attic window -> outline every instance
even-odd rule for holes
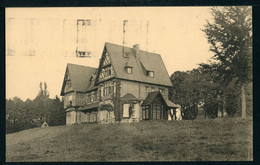
[[[95,81],[95,75],[92,75],[90,79],[91,82]]]
[[[132,67],[126,66],[125,68],[127,73],[130,74],[132,74]]]
[[[164,95],[165,93],[165,89],[161,88],[159,88],[159,91],[162,92],[160,93]]]
[[[129,56],[129,52],[125,52],[124,55],[125,58],[128,58]]]
[[[146,86],[146,92],[149,93],[150,91],[150,87],[148,86]]]
[[[147,71],[147,76],[152,77],[153,79],[154,75],[154,72],[152,71]]]

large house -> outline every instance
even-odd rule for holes
[[[162,60],[161,55],[140,50],[139,49],[139,45],[135,45],[131,48],[110,43],[105,43],[101,59],[98,68],[69,64],[67,66],[61,92],[61,96],[64,96],[64,108],[66,111],[66,124],[95,122],[100,123],[129,122],[137,122],[141,120],[149,120],[168,119],[168,114],[172,111],[170,110],[179,106],[168,100],[168,91],[172,86],[168,73]]]

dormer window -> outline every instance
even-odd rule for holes
[[[154,72],[152,71],[147,71],[147,76],[151,77],[152,79],[154,76]]]
[[[161,88],[159,88],[159,91],[162,92],[160,93],[164,95],[165,93],[165,89]]]
[[[146,93],[149,93],[150,91],[150,87],[148,86],[146,86]]]
[[[96,78],[96,75],[92,75],[90,79],[90,82],[94,82]]]
[[[132,67],[127,66],[126,68],[125,66],[126,71],[128,74],[132,74]]]
[[[129,52],[125,52],[124,55],[125,58],[129,58]]]

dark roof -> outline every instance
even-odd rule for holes
[[[143,101],[142,106],[150,105],[153,101],[158,95],[162,98],[168,107],[173,108],[177,108],[181,106],[175,104],[166,98],[162,96],[160,92],[158,91],[153,92],[149,93],[145,100]]]
[[[130,93],[125,94],[122,98],[121,96],[121,100],[128,101],[138,100],[135,96]]]
[[[79,110],[87,110],[95,108],[97,108],[99,104],[99,102],[94,103],[88,104],[78,109]]]
[[[67,111],[64,112],[73,111],[75,110],[75,108],[71,107],[65,110]]]
[[[124,79],[137,81],[142,82],[167,86],[172,86],[169,76],[162,59],[160,55],[155,53],[152,53],[140,50],[139,51],[138,57],[135,56],[133,48],[125,47],[118,45],[110,43],[105,43],[105,47],[111,59],[111,62],[114,68],[115,72],[116,78],[120,78]],[[130,65],[133,69],[132,74],[127,74],[124,69],[126,65]],[[146,75],[145,71],[154,71],[154,78],[147,76]],[[123,51],[128,53],[129,58],[124,58],[123,55]]]
[[[173,108],[180,108],[181,106],[179,104],[175,104],[169,100],[168,99],[164,98],[166,103],[168,107]]]
[[[149,105],[150,105],[157,96],[157,95],[161,93],[158,91],[155,92],[150,92],[147,96],[145,100],[143,101],[142,106]]]
[[[90,76],[94,78],[94,80],[90,81],[92,79],[90,78],[89,82],[90,80],[89,84],[86,89],[86,93],[88,91],[97,90],[98,88],[98,86],[95,86],[95,82],[94,84],[96,76],[96,75],[92,74],[94,75]],[[95,74],[96,74],[97,70],[96,70]]]
[[[96,74],[97,68],[96,68],[85,66],[73,64],[68,63],[70,64],[67,64],[67,69],[71,80],[72,88],[75,91],[85,92],[91,85],[90,83],[90,79],[91,75]],[[64,88],[65,86],[65,82],[63,82],[62,91],[61,90],[61,95],[63,95]]]
[[[125,47],[118,45],[109,43],[105,43],[105,48],[110,56],[111,62],[114,68],[116,78],[131,80],[153,84],[168,86],[172,86],[168,73],[165,67],[161,57],[159,54],[152,53],[140,50],[138,56],[135,55],[133,48]],[[98,68],[96,68],[85,66],[72,64],[68,64],[66,71],[68,70],[71,80],[72,87],[72,91],[77,91],[84,92],[94,90],[98,89],[90,80],[91,76],[96,77]],[[133,67],[132,74],[125,73],[125,66]],[[146,75],[145,71],[154,71],[154,77],[152,78]],[[65,82],[63,82],[61,93],[62,97],[64,94]],[[128,58],[124,58],[122,54],[124,48],[124,52],[128,52]]]

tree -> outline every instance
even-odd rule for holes
[[[213,59],[217,62],[214,65],[215,69],[225,84],[228,84],[232,81],[236,80],[236,84],[240,85],[241,93],[241,105],[242,117],[246,117],[246,107],[245,88],[245,84],[252,81],[252,7],[229,6],[231,7],[213,7],[211,11],[214,19],[212,23],[208,21],[203,30],[205,33],[209,43],[211,44],[210,50],[214,53]]]
[[[178,71],[174,72],[171,76],[171,80],[173,85],[173,88],[169,91],[170,99],[175,103],[180,104],[183,110],[184,114],[183,118],[186,119],[194,119],[197,117],[198,111],[198,107],[201,102],[203,102],[203,84],[205,84],[204,76],[200,71],[199,69],[193,69],[192,71],[182,72]]]
[[[48,123],[50,126],[65,125],[66,121],[66,114],[63,108],[63,104],[64,104],[62,100],[61,102],[57,95],[56,94],[55,98],[50,100],[51,102],[48,113]]]
[[[39,118],[44,122],[48,117],[48,112],[50,105],[49,97],[49,93],[47,89],[47,85],[45,81],[44,84],[44,89],[42,86],[42,82],[40,82],[40,86],[39,84],[40,90],[38,94],[34,100],[34,103],[36,107],[37,111],[35,113],[39,114],[38,115],[38,119]]]
[[[47,85],[44,81],[44,87],[42,86],[43,82],[39,84],[40,89],[38,94],[34,100],[27,99],[24,103],[20,98],[16,97],[12,98],[14,99],[6,99],[6,133],[10,133],[19,131],[35,127],[38,127],[42,125],[44,121],[47,121],[50,126],[64,125],[66,120],[66,116],[65,112],[63,108],[63,99],[61,102],[57,95],[54,99],[49,99],[49,94],[47,89]]]

